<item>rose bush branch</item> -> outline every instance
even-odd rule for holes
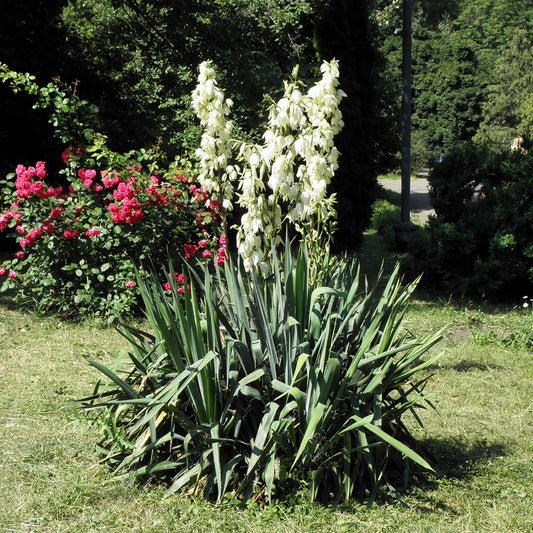
[[[30,74],[13,71],[4,63],[0,63],[0,81],[8,85],[15,93],[22,91],[36,97],[34,109],[49,109],[49,123],[53,126],[55,134],[62,142],[73,146],[84,145],[89,143],[95,132],[95,125],[97,121],[98,107],[76,96],[77,82],[70,87],[61,83],[58,78],[42,87],[35,82],[36,78]]]

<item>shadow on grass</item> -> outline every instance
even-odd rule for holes
[[[483,439],[478,439],[470,443],[460,439],[440,439],[432,438],[420,441],[419,445],[423,452],[427,456],[435,471],[432,477],[451,479],[468,479],[478,474],[486,462],[493,458],[506,456],[509,443],[489,443]]]
[[[491,459],[508,455],[508,449],[511,443],[489,443],[482,439],[477,439],[472,442],[468,442],[463,439],[445,438],[446,439],[431,438],[407,444],[429,462],[435,471],[431,472],[411,463],[407,479],[403,467],[395,469],[395,458],[400,459],[393,453],[390,459],[386,474],[387,480],[390,485],[383,487],[374,503],[378,505],[398,504],[405,508],[417,509],[425,512],[429,510],[433,511],[437,509],[453,514],[457,512],[446,500],[439,495],[439,488],[448,481],[457,484],[463,484],[482,474]],[[357,501],[345,504],[348,511],[353,505],[358,506]],[[408,502],[404,497],[410,497]]]
[[[471,360],[464,360],[450,367],[458,372],[468,372],[472,370],[488,371],[493,370],[505,370],[506,367],[501,365],[491,364],[490,365],[482,362]]]
[[[457,372],[461,372],[480,371],[485,372],[503,370],[509,368],[502,365],[492,363],[488,364],[484,362],[473,360],[464,360],[460,362],[452,365],[435,363],[427,367],[427,370],[432,372],[439,370],[453,370]]]
[[[389,277],[399,259],[398,255],[388,250],[384,241],[383,237],[374,231],[369,231],[365,233],[363,244],[357,256],[361,266],[362,273],[371,281],[375,280],[382,266],[385,278]]]
[[[5,293],[7,294],[0,295],[0,305],[6,307],[8,310],[13,311],[17,311],[24,310],[25,306],[14,301],[13,297],[9,293]]]

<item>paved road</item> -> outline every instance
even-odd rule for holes
[[[410,192],[410,201],[411,213],[417,216],[420,220],[421,224],[425,224],[429,215],[435,213],[430,203],[428,192],[428,181],[423,177],[419,177],[419,178],[411,180]],[[395,192],[401,193],[401,179],[381,179],[379,181],[385,189],[389,189]]]

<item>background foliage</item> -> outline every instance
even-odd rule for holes
[[[339,197],[340,228],[336,238],[337,248],[353,248],[360,242],[362,230],[370,220],[376,172],[397,168],[399,161],[400,131],[401,4],[400,0],[369,0],[363,3],[340,0],[259,1],[217,0],[210,2],[170,0],[141,2],[136,0],[26,0],[5,3],[0,26],[1,59],[16,70],[33,72],[42,85],[58,75],[85,99],[100,106],[98,130],[108,134],[110,147],[118,152],[151,145],[160,137],[169,156],[194,147],[199,135],[188,101],[200,59],[211,58],[220,66],[221,84],[236,103],[237,133],[243,138],[252,138],[260,132],[264,92],[274,92],[297,62],[302,76],[313,78],[320,60],[336,56],[341,60],[341,87],[349,95],[342,107],[347,125],[338,143],[343,155],[335,186]],[[521,130],[530,138],[533,132],[532,56],[533,24],[532,0],[430,0],[414,4],[414,41],[413,166],[433,166],[437,155],[471,139],[492,149],[506,149]],[[19,162],[28,165],[46,159],[49,172],[55,175],[62,165],[58,155],[64,147],[54,140],[45,114],[30,109],[34,100],[23,94],[14,95],[1,85],[0,109],[3,119],[0,129],[0,174],[11,173]]]
[[[449,153],[442,163],[435,167],[429,177],[431,202],[436,211],[436,217],[431,218],[428,229],[432,243],[428,251],[425,265],[427,274],[432,283],[448,292],[517,301],[523,295],[532,294],[533,287],[533,153],[526,155],[511,151],[498,152],[468,144],[457,147]]]
[[[531,136],[531,61],[533,30],[533,2],[529,0],[458,0],[451,2],[431,0],[414,3],[413,43],[413,161],[415,166],[432,166],[441,150],[446,151],[458,142],[472,139],[496,149],[510,147],[512,139],[522,130]],[[375,40],[380,56],[380,69],[381,77],[379,111],[379,124],[386,128],[376,137],[380,171],[399,166],[400,139],[396,121],[400,114],[401,75],[401,2],[388,1],[374,1]]]

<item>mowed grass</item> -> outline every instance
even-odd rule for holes
[[[218,506],[185,496],[162,500],[164,488],[153,484],[142,488],[114,480],[106,466],[98,462],[96,433],[75,419],[72,412],[60,409],[72,400],[90,393],[98,375],[83,359],[85,355],[108,364],[128,345],[116,331],[88,322],[77,324],[54,318],[39,318],[11,308],[6,301],[0,307],[0,532],[236,532],[249,533],[270,532],[533,532],[533,312],[518,305],[513,309],[431,300],[417,295],[405,320],[405,326],[419,335],[449,325],[444,340],[436,349],[442,354],[426,390],[438,411],[425,410],[421,415],[425,428],[418,430],[414,420],[407,420],[421,446],[435,467],[434,474],[413,469],[408,489],[399,496],[385,491],[369,510],[364,502],[344,504],[335,508],[312,505],[300,498],[262,508],[255,504],[243,506],[230,502]]]

